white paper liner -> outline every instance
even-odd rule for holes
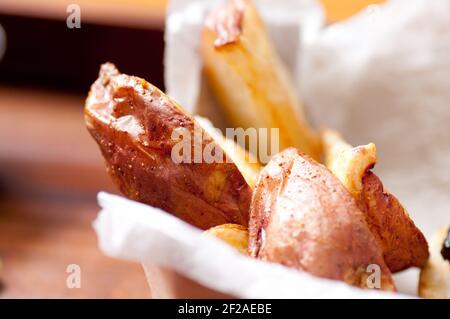
[[[240,254],[230,247],[212,236],[206,235],[196,228],[159,209],[120,197],[102,192],[97,197],[102,209],[94,223],[101,249],[106,255],[146,263],[157,264],[168,267],[205,286],[240,298],[401,298],[406,296],[372,290],[363,290],[349,286],[341,282],[318,278],[277,264],[262,262]]]
[[[366,144],[373,141],[377,146],[378,160],[375,170],[387,188],[405,205],[415,222],[429,239],[437,229],[450,224],[450,20],[450,1],[396,0],[381,6],[374,6],[352,18],[325,28],[313,39],[303,44],[299,74],[301,91],[313,121],[318,124],[336,129],[353,145]]]

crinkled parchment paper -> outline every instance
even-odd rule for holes
[[[251,298],[390,298],[399,296],[391,293],[382,293],[375,290],[363,290],[349,286],[341,282],[322,279],[276,264],[265,263],[240,254],[226,244],[211,236],[204,234],[196,228],[161,210],[117,196],[104,193],[100,193],[98,199],[102,210],[94,224],[98,236],[100,248],[108,255],[146,263],[157,264],[171,268],[200,283],[207,287],[238,297]]]

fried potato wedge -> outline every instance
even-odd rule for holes
[[[201,156],[207,147],[213,146],[217,152],[221,150],[214,141],[182,107],[168,97],[164,93],[141,78],[121,74],[111,63],[102,65],[98,80],[93,84],[85,105],[85,121],[89,131],[98,144],[106,161],[107,170],[124,195],[129,198],[161,208],[177,216],[187,222],[202,229],[207,229],[214,226],[229,223],[247,225],[251,190],[236,166],[233,162],[217,162],[207,163]],[[173,132],[183,130],[193,135],[196,128],[203,137],[199,142],[194,136],[187,150],[195,155],[196,149],[200,151],[200,162],[196,163],[194,157],[191,162],[175,162],[172,156],[173,147],[181,141],[173,138]]]
[[[320,158],[321,146],[319,137],[312,129],[308,123],[288,73],[277,54],[270,39],[264,24],[252,2],[245,0],[230,0],[210,14],[204,26],[201,49],[203,57],[205,73],[211,88],[219,102],[231,125],[235,127],[250,128],[279,128],[279,150],[292,146],[298,148],[316,159]]]
[[[211,122],[205,118],[199,116],[195,116],[195,118],[205,130],[209,133],[236,165],[244,177],[248,185],[253,188],[255,184],[261,168],[261,165],[256,157],[252,154],[248,152],[233,140],[227,138],[223,135],[219,129],[215,128]]]
[[[351,194],[357,199],[358,199],[363,187],[362,184],[362,179],[365,173],[374,166],[377,160],[376,153],[376,146],[372,143],[353,148],[351,145],[347,144],[337,132],[330,130],[322,130],[322,139],[324,147],[325,164],[344,185]]]
[[[428,244],[422,232],[417,228],[406,210],[398,200],[397,198],[385,190],[381,181],[373,172],[367,171],[362,180],[361,204],[370,228],[381,244],[385,261],[392,272],[397,272],[413,266],[422,267],[425,263],[429,255]]]
[[[359,206],[365,214],[369,227],[381,245],[386,263],[392,272],[400,271],[413,266],[422,267],[428,258],[428,245],[424,236],[411,219],[408,213],[395,196],[385,190],[381,180],[370,170],[377,162],[376,148],[373,143],[361,146],[353,147],[345,142],[339,134],[331,130],[323,130],[322,135],[326,165],[339,179],[356,200]]]
[[[254,189],[250,211],[249,236],[249,255],[270,262],[275,262],[307,272],[317,276],[344,281],[352,285],[364,288],[371,287],[369,265],[378,265],[380,272],[380,289],[395,290],[390,271],[383,258],[381,247],[370,230],[363,213],[359,208],[355,200],[336,177],[324,166],[293,148],[289,148],[273,157],[267,166],[262,169],[260,176]]]
[[[247,228],[241,225],[233,224],[226,224],[222,225],[216,226],[205,231],[206,234],[212,235],[221,240],[222,240],[234,248],[238,251],[243,254],[247,254],[248,246],[248,233]]]
[[[450,261],[444,259],[440,252],[444,241],[447,236],[448,230],[450,228],[442,228],[434,236],[430,244],[430,248],[431,252],[430,257],[423,269],[421,270],[419,284],[419,296],[425,298],[446,299],[450,299]]]

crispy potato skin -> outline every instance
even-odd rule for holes
[[[205,22],[207,28],[215,33],[215,40],[213,43],[215,48],[219,48],[226,45],[238,42],[243,32],[243,22],[245,11],[250,4],[244,0],[232,0],[224,3],[220,9],[214,11],[210,14]]]
[[[202,35],[201,53],[203,57],[205,73],[210,86],[230,123],[233,127],[252,128],[279,128],[279,150],[294,146],[318,160],[321,154],[321,144],[318,136],[309,125],[294,87],[287,71],[274,48],[263,22],[251,1],[237,0],[231,0],[215,10],[206,20]]]
[[[205,231],[205,233],[215,236],[217,238],[222,240],[227,243],[238,251],[243,254],[247,254],[248,248],[248,233],[247,228],[241,225],[233,224],[225,224],[216,226]]]
[[[262,260],[280,263],[322,277],[344,281],[359,287],[367,287],[366,280],[369,274],[366,270],[368,265],[377,264],[381,270],[381,289],[395,290],[390,272],[383,259],[381,248],[370,231],[364,216],[356,202],[336,177],[324,166],[294,149],[290,148],[273,157],[262,171],[254,189],[250,212],[249,235],[249,254]]]
[[[85,120],[89,131],[98,144],[106,161],[107,170],[124,195],[129,198],[161,208],[202,229],[207,229],[214,226],[226,223],[233,223],[247,225],[251,190],[234,163],[175,163],[171,157],[172,146],[178,141],[172,139],[173,129],[186,128],[192,133],[196,121],[177,104],[158,89],[142,79],[122,74],[110,63],[102,65],[98,80],[93,84],[85,105]],[[207,133],[203,132],[207,139],[202,141],[201,147],[202,151],[212,139]]]
[[[331,130],[322,130],[322,138],[324,146],[325,162],[327,166],[353,196],[364,213],[370,229],[382,247],[385,261],[391,272],[397,272],[413,266],[422,267],[429,256],[427,240],[411,219],[405,209],[395,196],[385,190],[381,181],[371,170],[377,162],[376,148],[373,143],[354,147],[346,143],[338,133]]]
[[[421,267],[425,264],[429,256],[428,245],[424,236],[411,219],[406,211],[396,197],[389,193],[385,192],[383,185],[379,178],[372,171],[367,171],[362,180],[363,189],[361,190],[360,205],[365,213],[367,221],[372,232],[381,244],[385,261],[391,271],[396,272],[403,270],[412,266]]]

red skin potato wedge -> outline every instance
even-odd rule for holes
[[[382,248],[385,261],[391,272],[397,272],[413,266],[424,267],[429,255],[427,241],[422,233],[410,217],[406,209],[394,195],[386,190],[381,180],[372,170],[377,162],[377,153],[375,144],[371,143],[354,147],[344,141],[340,134],[330,129],[324,129],[321,136],[324,147],[326,165],[339,179],[357,202],[360,208],[364,212],[370,229]]]
[[[364,211],[369,227],[379,242],[382,248],[385,261],[392,273],[406,269],[412,266],[423,267],[427,261],[429,256],[428,244],[422,232],[417,228],[405,209],[395,196],[385,191],[381,181],[372,171],[367,171],[362,178],[362,189],[359,203],[362,210]]]
[[[195,125],[199,126],[192,117],[188,114],[175,102],[154,86],[140,78],[119,73],[113,64],[107,63],[101,66],[99,77],[92,86],[85,107],[85,120],[88,130],[99,146],[106,163],[107,170],[123,194],[127,197],[162,209],[201,229],[205,229],[227,223],[232,223],[248,226],[248,213],[251,196],[251,189],[233,162],[215,163],[175,163],[171,157],[171,150],[175,143],[171,135],[174,129],[185,128],[192,132]],[[206,138],[201,142],[201,150],[214,140],[205,132],[201,131]]]
[[[390,271],[385,263],[381,248],[369,228],[364,215],[353,198],[338,179],[324,166],[293,148],[289,148],[275,156],[262,171],[254,189],[250,211],[249,238],[249,254],[264,261],[275,262],[325,278],[340,280],[359,287],[367,287],[367,279],[370,274],[366,268],[371,264],[379,265],[381,272],[381,290],[395,290]]]

